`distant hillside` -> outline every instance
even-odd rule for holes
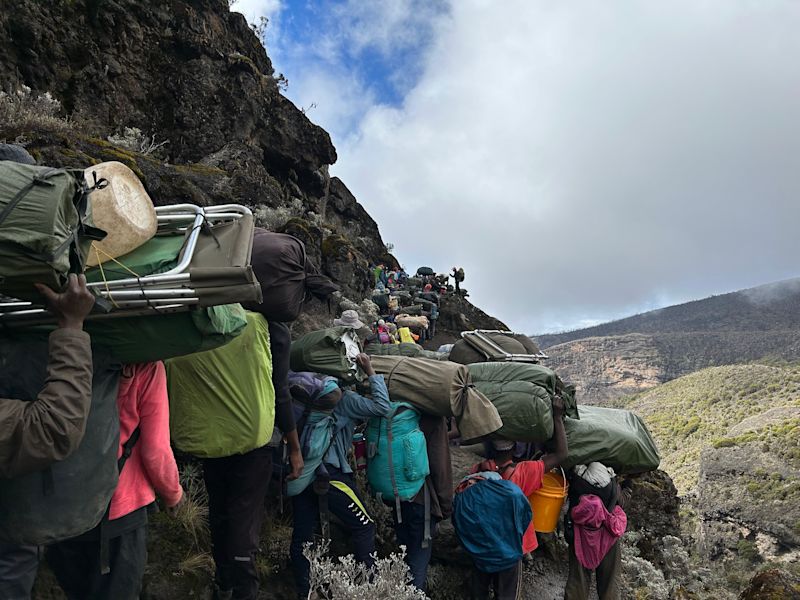
[[[648,312],[597,326],[565,333],[538,336],[534,339],[551,356],[547,364],[558,371],[563,378],[574,383],[586,403],[603,404],[621,396],[638,393],[653,386],[708,367],[761,361],[765,359],[788,362],[800,360],[800,279],[793,279]]]
[[[603,337],[636,333],[646,334],[696,332],[752,332],[800,330],[800,277],[779,282],[690,302],[648,312],[588,328],[557,334],[547,334],[534,336],[542,348],[590,337]]]
[[[706,369],[671,381],[620,403],[643,417],[659,446],[662,458],[661,468],[671,475],[680,493],[687,494],[697,517],[697,534],[704,553],[712,559],[729,554],[751,554],[762,559],[791,564],[800,559],[800,366],[776,367],[761,365],[738,365]]]

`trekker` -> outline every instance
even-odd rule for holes
[[[452,513],[453,487],[450,450],[446,418],[424,414],[420,414],[419,427],[425,437],[430,473],[427,477],[423,489],[410,501],[400,502],[402,523],[398,521],[397,511],[392,510],[397,543],[406,547],[406,561],[411,571],[413,585],[424,592],[426,588],[427,571],[432,553],[432,541],[425,541],[425,487],[428,488],[430,508],[430,535],[434,537],[439,521],[450,518]],[[394,504],[386,502],[390,507]]]
[[[53,292],[49,287],[37,284],[37,288],[47,301],[48,309],[56,316],[58,328],[49,335],[48,377],[44,387],[35,400],[31,402],[13,399],[0,399],[0,477],[9,478],[40,470],[55,461],[63,460],[75,450],[82,440],[91,401],[92,359],[89,334],[83,331],[83,322],[94,306],[95,296],[87,289],[85,275],[70,274],[65,290],[60,293]]]
[[[631,494],[631,480],[625,479],[620,486],[613,470],[597,462],[586,465],[577,465],[570,473],[569,503],[565,523],[565,536],[569,544],[569,571],[564,596],[565,600],[588,600],[592,576],[594,572],[599,600],[618,600],[620,596],[621,548],[618,540],[625,532],[627,521],[624,508],[629,505]]]
[[[158,494],[169,515],[174,515],[177,505],[184,499],[177,467],[170,445],[169,410],[165,368],[161,362],[124,365],[117,399],[120,421],[120,437],[118,455],[121,464],[119,482],[112,497],[106,520],[90,531],[75,538],[57,543],[47,548],[46,559],[69,600],[134,600],[139,597],[147,558],[147,510]]]
[[[328,450],[323,450],[316,466],[306,456],[306,468],[302,476],[288,485],[287,492],[292,499],[293,531],[290,549],[290,558],[298,597],[304,600],[308,597],[310,564],[303,554],[305,544],[312,541],[318,525],[322,525],[323,536],[327,536],[329,513],[335,515],[350,532],[356,560],[370,567],[374,564],[375,536],[375,525],[356,489],[352,469],[347,458],[356,424],[371,417],[385,417],[392,411],[384,377],[375,374],[368,355],[361,353],[356,358],[357,364],[369,378],[370,397],[365,397],[351,390],[342,391],[333,380],[327,381],[324,390],[313,401],[318,404],[333,407],[330,433],[332,437],[324,440]],[[308,432],[318,430],[307,425],[302,430],[303,448],[313,447],[316,440],[307,439]]]
[[[0,478],[11,478],[42,470],[54,462],[63,460],[75,451],[83,438],[91,401],[93,365],[89,334],[83,331],[84,320],[94,306],[95,298],[88,289],[84,275],[70,274],[64,292],[56,293],[46,286],[37,285],[37,289],[45,298],[49,310],[56,318],[58,327],[49,335],[48,379],[35,401],[0,398]],[[39,549],[35,546],[24,546],[0,542],[0,598],[29,599],[38,569]]]
[[[453,276],[455,283],[455,290],[456,294],[460,294],[460,285],[464,280],[464,269],[461,267],[453,267]]]
[[[213,596],[215,600],[256,600],[259,589],[259,577],[255,561],[264,515],[264,504],[273,468],[273,447],[269,445],[275,424],[283,432],[288,446],[291,471],[287,479],[297,478],[304,468],[286,380],[284,391],[271,382],[271,371],[288,370],[288,364],[281,365],[282,355],[270,355],[270,349],[276,349],[268,334],[274,330],[260,313],[246,312],[247,328],[231,342],[213,350],[171,359],[166,362],[171,406],[171,429],[173,442],[178,449],[201,459],[205,486],[208,494],[209,524],[215,568]]]
[[[527,460],[514,464],[513,455],[516,445],[514,441],[493,440],[492,445],[495,452],[495,458],[478,463],[472,468],[471,473],[490,471],[496,472],[504,479],[510,481],[518,486],[526,497],[530,496],[533,492],[542,487],[544,474],[560,465],[567,458],[568,448],[563,421],[564,405],[561,396],[554,396],[552,402],[554,429],[555,452],[546,454],[539,460]],[[472,572],[471,599],[476,600],[488,599],[490,587],[494,587],[496,599],[515,599],[519,597],[519,584],[522,567],[521,560],[514,567],[495,573],[485,573],[477,569]],[[523,555],[533,552],[539,546],[532,520],[523,535],[522,546]]]

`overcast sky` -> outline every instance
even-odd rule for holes
[[[233,6],[254,21],[262,13],[270,18],[266,46],[277,70],[289,79],[288,97],[331,134],[340,158],[333,169],[378,222],[385,241],[395,244],[395,254],[409,270],[427,264],[442,272],[463,265],[472,302],[521,332],[540,333],[587,325],[654,308],[800,275],[800,1],[726,0],[572,2],[461,0],[438,3],[424,0],[307,2],[282,0],[240,0]]]

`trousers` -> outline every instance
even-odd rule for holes
[[[397,543],[406,547],[406,556],[405,560],[411,572],[413,578],[412,582],[414,586],[421,590],[426,591],[427,570],[432,554],[432,540],[427,547],[423,547],[425,514],[425,505],[405,500],[401,505],[401,512],[402,522],[398,522],[397,512],[392,504],[392,513]],[[436,522],[431,520],[431,536],[435,534]]]
[[[375,550],[375,524],[365,508],[361,499],[357,493],[352,475],[348,474],[339,474],[336,479],[331,481],[327,497],[328,511],[340,521],[349,532],[354,546],[355,559],[371,568],[374,563],[373,554]],[[304,545],[313,540],[315,532],[320,524],[319,495],[313,490],[315,486],[311,485],[301,493],[292,497],[293,521],[293,531],[290,549],[290,560],[298,596],[303,598],[307,597],[310,586],[310,565],[303,553]]]
[[[273,449],[265,445],[244,454],[203,460],[203,475],[209,499],[209,523],[212,545],[212,554],[215,564],[215,585],[221,593],[237,600],[253,600],[258,596],[259,579],[255,561],[264,515],[264,504],[272,471]]]
[[[470,600],[488,600],[490,587],[494,587],[494,596],[495,600],[519,600],[521,592],[521,579],[522,565],[521,561],[511,568],[501,571],[493,573],[486,573],[474,568],[472,572],[470,596]]]
[[[618,541],[609,550],[603,560],[594,571],[596,579],[599,600],[618,600],[620,596],[620,587],[621,555],[620,542]],[[569,566],[568,577],[564,596],[564,600],[588,600],[591,582],[592,570],[586,568],[581,565],[574,552],[574,547],[570,545],[569,556]]]

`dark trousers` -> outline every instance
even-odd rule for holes
[[[621,552],[619,540],[609,550],[603,560],[594,571],[596,577],[597,589],[599,600],[618,600],[620,596],[620,587],[619,582],[621,567]],[[574,546],[570,546],[569,555],[569,566],[568,577],[564,596],[564,600],[588,600],[591,582],[592,570],[584,568],[578,560],[574,551]]]
[[[392,513],[397,543],[406,547],[406,556],[405,560],[410,569],[413,579],[412,584],[422,591],[426,591],[426,583],[427,571],[432,553],[432,540],[425,549],[422,545],[424,538],[425,508],[423,504],[406,501],[401,503],[401,512],[402,522],[398,522],[397,511],[392,504]],[[435,534],[436,522],[431,521],[431,535]]]
[[[215,564],[215,585],[221,591],[232,595],[237,600],[254,599],[258,596],[259,581],[255,560],[264,513],[264,504],[272,469],[272,448],[265,446],[240,455],[203,460],[203,475],[209,499],[209,521],[212,544],[212,554]]]
[[[45,556],[48,563],[69,600],[137,600],[140,595],[147,557],[147,525],[145,517],[143,524],[109,540],[109,559],[110,573],[103,575],[100,569],[100,539],[78,538],[59,542],[47,548]]]
[[[36,577],[39,561],[39,546],[23,546],[0,542],[0,599],[7,600],[29,600]]]
[[[472,572],[471,581],[470,600],[489,600],[489,589],[494,587],[494,596],[495,600],[519,600],[521,591],[521,580],[522,566],[521,561],[514,566],[505,570],[493,573],[486,573],[474,568]]]
[[[337,475],[337,480],[332,480],[327,495],[327,505],[329,513],[337,518],[349,532],[354,546],[355,559],[371,567],[374,563],[373,555],[375,548],[375,525],[365,508],[362,501],[356,492],[353,476],[345,474]],[[293,531],[290,549],[290,560],[295,580],[296,590],[299,596],[303,598],[307,597],[310,585],[309,576],[310,564],[303,554],[303,544],[312,541],[320,521],[319,496],[315,493],[313,483],[299,495],[292,497],[293,521]]]

